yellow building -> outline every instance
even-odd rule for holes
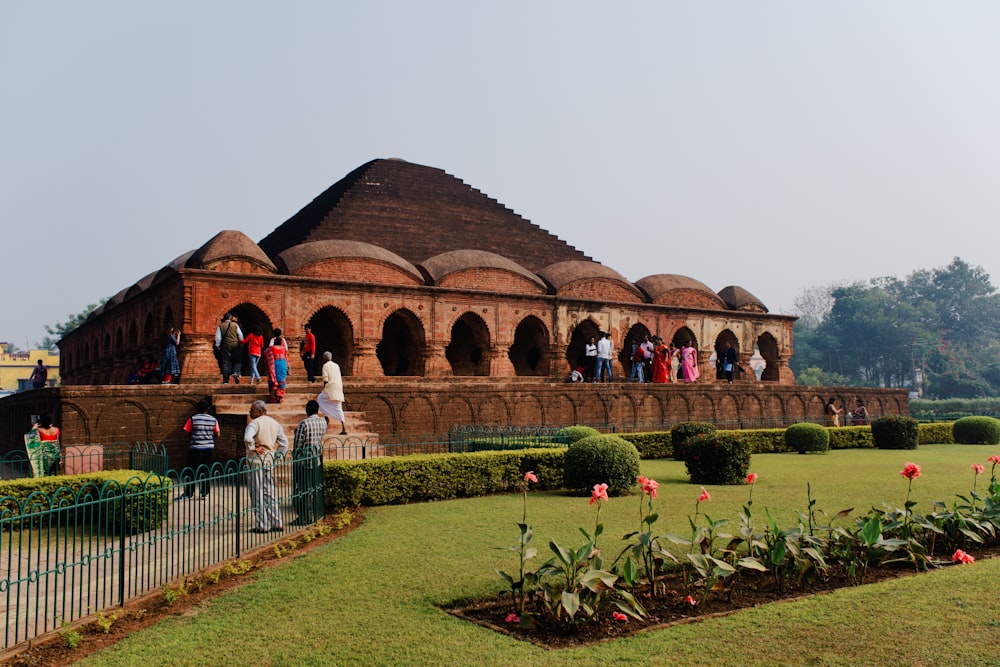
[[[32,350],[28,352],[17,352],[11,353],[7,352],[8,343],[0,341],[0,395],[10,392],[18,392],[33,388],[30,379],[35,366],[40,359],[48,372],[47,386],[59,386],[59,368],[60,358],[58,351],[44,350]]]

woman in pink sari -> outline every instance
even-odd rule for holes
[[[697,381],[700,375],[697,362],[697,350],[693,347],[689,341],[681,348],[680,355],[681,362],[684,381],[688,383]]]

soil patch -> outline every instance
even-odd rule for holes
[[[538,615],[527,621],[508,619],[514,608],[509,593],[491,598],[445,608],[448,613],[518,639],[551,649],[579,647],[644,632],[726,615],[742,609],[771,603],[798,599],[856,585],[855,581],[840,565],[831,565],[822,577],[800,586],[787,585],[783,591],[779,589],[773,577],[765,573],[742,571],[727,580],[727,589],[713,591],[703,600],[694,605],[687,601],[688,591],[679,579],[668,579],[666,593],[653,598],[638,589],[637,596],[650,617],[644,620],[615,620],[610,609],[597,620],[583,620],[573,625],[552,621],[548,616]],[[898,563],[887,566],[869,568],[863,585],[896,578],[921,574],[911,566]],[[977,549],[976,559],[1000,558],[1000,546]],[[953,567],[952,563],[943,563],[941,567]]]
[[[278,565],[291,558],[346,534],[362,523],[363,515],[359,510],[347,515],[329,516],[314,526],[245,555],[227,568],[225,564],[220,565],[222,572],[216,579],[199,574],[186,577],[186,594],[177,596],[164,590],[176,591],[180,581],[131,601],[122,608],[114,608],[85,618],[0,654],[0,665],[15,667],[62,667],[114,644],[132,633],[151,626],[168,617],[194,614],[206,601],[254,581],[258,571]],[[75,637],[78,642],[74,648],[69,645]],[[104,631],[101,622],[108,624],[108,632]]]

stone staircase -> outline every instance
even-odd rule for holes
[[[324,437],[324,458],[329,459],[358,459],[382,455],[378,434],[371,431],[371,425],[365,418],[365,412],[345,411],[347,435],[340,435],[337,422],[332,422]],[[294,432],[299,422],[306,417],[305,406],[308,401],[315,398],[319,390],[319,384],[289,384],[281,404],[267,403],[267,414],[283,425],[291,447],[294,442]],[[251,403],[258,399],[267,401],[266,384],[248,386],[242,391],[232,385],[219,385],[219,391],[213,392],[212,398],[216,416],[247,417]]]

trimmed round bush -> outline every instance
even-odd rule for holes
[[[876,419],[871,424],[872,437],[875,447],[879,449],[916,449],[919,442],[919,430],[917,420],[907,416],[891,415]]]
[[[565,427],[559,430],[561,435],[567,435],[570,444],[574,443],[585,438],[597,435],[601,435],[601,432],[594,428],[588,426],[576,425]]]
[[[785,430],[785,442],[787,446],[801,454],[810,453],[826,453],[829,449],[830,436],[828,428],[812,423],[798,423],[790,426]]]
[[[749,445],[738,436],[733,434],[717,434],[697,436],[685,444],[687,451],[686,466],[691,482],[699,484],[734,485],[743,484],[749,469],[751,455]]]
[[[588,437],[571,444],[564,455],[564,486],[575,493],[589,494],[595,484],[608,483],[608,495],[626,495],[630,493],[639,474],[639,453],[633,444],[617,436],[611,435],[598,435]]]
[[[687,448],[687,443],[698,436],[715,434],[717,430],[713,424],[706,422],[689,421],[691,422],[681,422],[673,426],[671,430],[671,440],[673,455],[673,459],[681,461],[686,460]]]
[[[982,416],[969,416],[958,419],[952,426],[952,434],[955,443],[964,444],[984,444],[993,445],[1000,444],[1000,421],[992,417]]]

